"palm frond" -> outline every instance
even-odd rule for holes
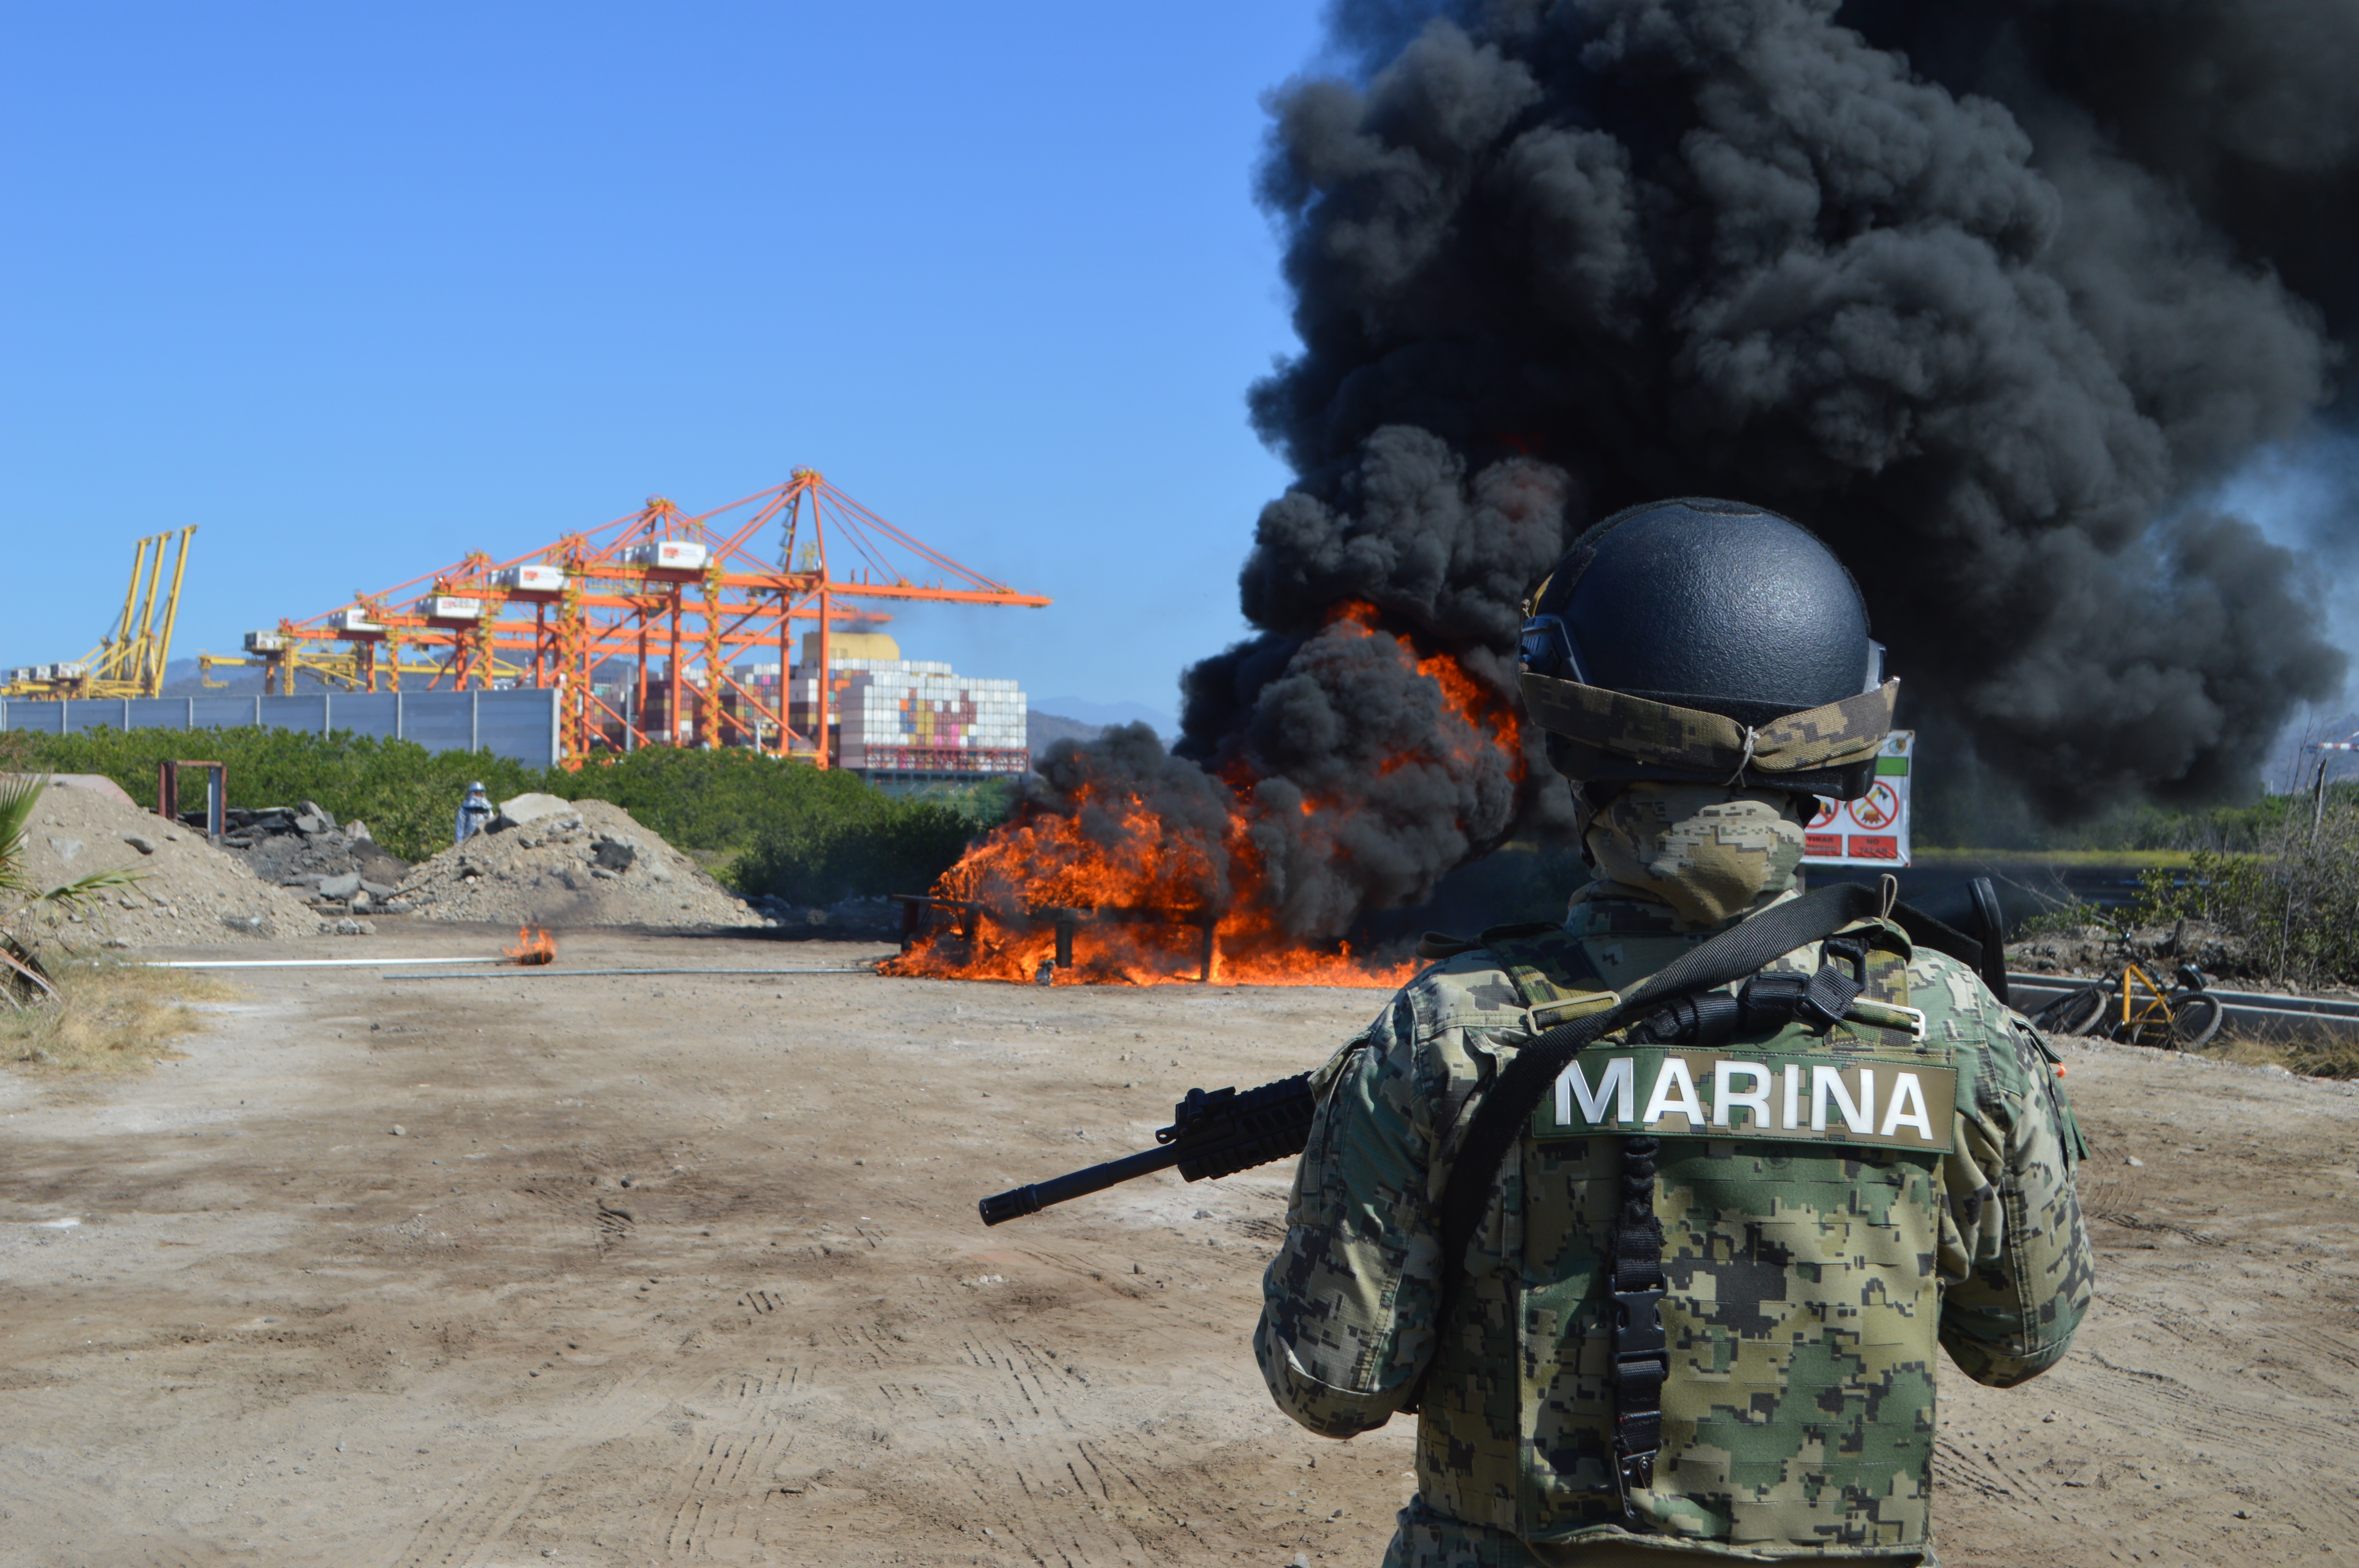
[[[94,873],[70,883],[60,884],[35,894],[35,902],[70,903],[87,900],[110,888],[132,886],[145,880],[146,873],[126,869]]]
[[[0,936],[0,999],[20,1011],[26,1006],[58,1000],[58,992],[43,968],[32,955],[11,938]]]
[[[99,872],[44,890],[26,879],[24,869],[25,840],[31,810],[49,782],[44,775],[0,775],[0,894],[16,894],[31,902],[69,904],[88,900],[111,888],[133,885],[144,879],[144,873],[127,870]]]
[[[22,864],[24,843],[32,808],[49,784],[44,774],[0,775],[0,891],[30,893],[33,890],[23,879]]]

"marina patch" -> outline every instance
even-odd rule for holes
[[[1640,1047],[1582,1054],[1567,1065],[1532,1116],[1530,1133],[1541,1141],[1601,1135],[1784,1140],[1946,1152],[1951,1149],[1957,1073],[1951,1065],[1923,1058],[1892,1060],[1827,1053]]]

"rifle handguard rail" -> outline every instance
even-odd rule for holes
[[[1317,1108],[1308,1072],[1242,1091],[1231,1087],[1210,1092],[1197,1087],[1175,1106],[1173,1125],[1157,1130],[1158,1148],[983,1198],[977,1206],[984,1226],[994,1226],[1175,1164],[1186,1182],[1217,1178],[1300,1153],[1306,1146]]]

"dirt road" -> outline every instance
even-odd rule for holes
[[[1256,1083],[1312,1064],[1381,1000],[1344,989],[1032,989],[836,976],[401,980],[350,970],[254,973],[182,1062],[112,1083],[0,1077],[0,1564],[1056,1563],[1375,1563],[1407,1489],[1408,1423],[1341,1445],[1310,1438],[1271,1409],[1245,1349],[1263,1263],[1278,1232],[1287,1168],[1190,1187],[1169,1175],[989,1232],[973,1217],[977,1195],[1142,1146],[1187,1086]],[[2090,1168],[2103,1294],[2070,1362],[2035,1386],[2003,1395],[1945,1379],[1938,1517],[1949,1564],[2327,1563],[2359,1549],[2359,1098],[2259,1071],[2180,1065],[2110,1046],[2077,1054],[2069,1081],[2100,1153]],[[839,961],[875,949],[605,932],[568,940],[561,966],[788,966]],[[372,940],[410,953],[493,951],[508,932],[412,927]]]

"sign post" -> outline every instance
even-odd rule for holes
[[[1805,865],[1898,868],[1910,864],[1908,803],[1914,738],[1912,730],[1891,730],[1877,759],[1873,786],[1867,795],[1852,803],[1820,800],[1820,809],[1806,827]]]

